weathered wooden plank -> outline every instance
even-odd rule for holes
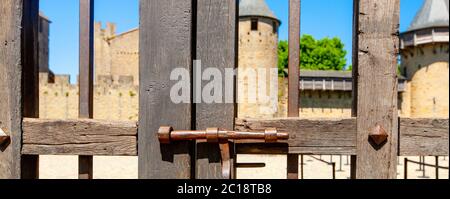
[[[80,0],[80,11],[79,15],[80,23],[80,29],[79,36],[80,40],[79,53],[79,107],[79,117],[86,119],[93,118],[93,75],[94,77],[93,69],[93,34],[94,0]]]
[[[286,143],[266,145],[268,149],[271,148],[276,151],[283,151],[294,154],[298,153],[307,154],[315,154],[319,153],[330,154],[345,154],[354,152],[348,148],[354,149],[356,141],[355,127],[355,119],[329,120],[311,120],[292,118],[287,119],[254,120],[250,119],[238,119],[236,122],[236,130],[247,131],[259,131],[268,128],[277,128],[278,131],[283,132],[287,132],[290,134],[290,138]],[[238,153],[242,152],[241,146],[238,147]],[[264,145],[257,148],[264,148]],[[280,147],[282,149],[275,149]]]
[[[301,0],[289,0],[289,65],[288,104],[288,117],[299,117],[299,107],[300,97],[299,93],[300,69],[300,32],[301,4]],[[287,161],[287,179],[298,179],[298,154],[288,154]]]
[[[358,35],[359,27],[359,0],[353,0],[353,16],[352,23],[353,21],[352,28],[353,28],[352,33],[353,42],[352,43],[352,76],[355,80],[358,75],[358,55],[359,51],[358,47],[359,39]],[[358,103],[358,81],[352,81],[352,117],[357,117]],[[351,157],[350,170],[351,175],[351,179],[356,179],[356,155],[352,155]]]
[[[202,69],[200,70],[194,65],[194,80],[196,84],[194,87],[194,96],[201,98],[201,89],[211,82],[209,81],[201,81],[201,74],[210,67],[217,69],[223,75],[231,71],[232,77],[229,79],[222,78],[222,90],[215,90],[214,94],[222,96],[220,101],[209,102],[201,101],[197,101],[196,108],[196,129],[219,128],[229,130],[233,130],[236,116],[235,91],[235,78],[233,74],[237,61],[237,11],[238,1],[234,0],[225,0],[217,1],[199,0],[197,3],[197,39],[196,52],[197,60],[201,61]],[[197,143],[196,168],[196,179],[222,179],[220,150],[218,144],[204,143]],[[213,80],[217,81],[216,77],[209,77]],[[225,87],[232,84],[231,88]]]
[[[23,90],[22,88],[23,110],[23,117],[39,118],[39,54],[38,39],[39,5],[39,1],[33,0],[23,0],[23,9],[22,32],[22,63],[23,68],[22,74]],[[21,179],[39,179],[39,155],[23,155],[21,158]]]
[[[288,117],[299,117],[299,100],[300,64],[300,11],[300,4],[301,4],[300,0],[289,0],[289,65],[289,72],[288,76],[289,80],[288,89]]]
[[[23,122],[23,154],[64,155],[100,155],[111,156],[116,155],[133,156],[137,155],[136,151],[137,145],[137,124],[133,122],[112,122],[93,120],[53,120],[31,119],[26,118]],[[247,154],[289,154],[340,155],[356,155],[356,144],[348,140],[356,140],[356,119],[330,120],[320,120],[284,119],[262,120],[249,120],[237,119],[235,129],[242,131],[259,131],[268,127],[275,127],[282,131],[290,133],[291,140],[283,143],[268,144],[264,143],[244,144],[237,144],[238,153]],[[411,119],[405,118],[401,119],[400,146],[399,156],[448,156],[449,134],[449,119]],[[341,133],[335,134],[331,133],[335,127]]]
[[[168,145],[161,145],[158,140],[157,133],[160,126],[167,125],[179,130],[188,130],[192,128],[192,104],[188,102],[175,104],[171,99],[170,92],[172,87],[178,81],[170,81],[171,72],[177,68],[186,70],[189,76],[192,68],[192,18],[193,8],[191,0],[141,0],[140,5],[140,102],[139,108],[140,112],[139,119],[139,178],[143,179],[152,178],[160,179],[165,178],[191,178],[191,152],[189,143],[175,143]]]
[[[244,119],[237,119],[236,124],[236,130],[249,131],[255,131],[264,129],[268,127],[274,127],[281,131],[290,133],[291,138],[287,143],[273,144],[262,144],[258,143],[252,144],[237,144],[237,152],[247,154],[288,154],[286,153],[299,154],[332,155],[356,155],[356,118],[351,119],[333,120],[313,120],[291,119],[256,120]],[[411,119],[405,118],[400,120],[400,147],[399,155],[406,156],[448,156],[449,134],[449,119]]]
[[[287,179],[299,179],[299,154],[288,154],[287,157]]]
[[[34,119],[26,118],[23,122],[23,145],[22,154],[45,155],[84,155],[88,156],[95,155],[118,156],[133,156],[137,155],[137,126],[135,122],[119,122],[92,120],[54,120]]]
[[[400,128],[400,156],[449,156],[449,120],[435,119],[412,119],[402,118]]]
[[[79,36],[80,40],[79,51],[79,118],[93,118],[93,87],[94,69],[93,65],[94,63],[93,59],[94,45],[94,0],[80,0],[80,12],[79,16],[80,22],[79,24],[80,28]],[[79,156],[79,179],[93,179],[93,156]]]
[[[22,0],[3,0],[0,4],[0,11],[1,15],[0,20],[0,80],[0,127],[7,135],[11,136],[10,142],[0,148],[0,179],[19,179],[21,176],[20,168],[21,156],[20,152],[21,144],[21,124],[22,116],[21,79],[22,75],[21,50],[21,38],[22,6]]]
[[[357,155],[356,174],[358,179],[394,179],[397,175],[398,133],[398,110],[397,106],[398,96],[398,85],[397,68],[399,48],[399,20],[400,0],[365,0],[359,1],[358,30],[358,61],[357,65],[358,69],[358,73],[356,78],[358,82],[357,117]],[[384,129],[389,136],[386,143],[378,145],[370,140],[369,136],[378,124]]]

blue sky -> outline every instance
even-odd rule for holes
[[[50,29],[50,68],[57,74],[70,74],[73,83],[78,73],[78,0],[40,0],[40,9],[49,17],[52,22]],[[302,9],[301,28],[302,34],[310,34],[319,39],[325,37],[338,37],[342,39],[348,52],[347,59],[349,64],[351,64],[352,28],[352,0],[302,0]],[[118,23],[117,32],[123,32],[133,28],[138,27],[139,21],[139,0],[95,0],[95,20],[104,22],[108,21]],[[288,36],[288,0],[266,0],[269,5],[276,15],[283,23],[280,29],[280,40],[286,40]],[[401,31],[405,31],[413,19],[415,14],[423,3],[423,0],[401,0]]]

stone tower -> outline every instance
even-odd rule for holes
[[[251,118],[264,117],[274,117],[276,113],[278,101],[277,97],[278,93],[278,76],[277,72],[278,57],[277,53],[278,45],[278,29],[281,23],[269,8],[264,0],[241,0],[239,6],[239,73],[238,78],[239,104],[239,116]],[[261,95],[264,88],[266,96],[269,96],[270,92],[275,92],[275,96],[272,96],[268,102],[261,99],[257,96]],[[249,82],[249,77],[256,77],[257,81],[256,85]],[[258,69],[267,69],[266,74],[254,73]],[[257,99],[256,102],[251,99]]]
[[[103,30],[101,22],[96,22],[94,28],[94,49],[95,71],[95,83],[100,84],[105,83],[109,84],[124,83],[132,83],[135,85],[139,84],[139,41],[139,33],[138,29],[132,29],[126,32],[118,34],[116,32],[116,24],[112,23],[106,23],[106,28]]]
[[[403,95],[403,104],[404,116],[424,118],[448,118],[449,102],[449,4],[449,0],[425,0],[424,4],[415,17],[407,32],[401,34],[401,70],[403,74],[407,79],[407,90]]]
[[[42,73],[51,73],[49,66],[49,46],[50,26],[51,22],[47,16],[45,16],[45,14],[41,12],[39,12],[39,21],[38,25],[39,33],[38,31],[39,47],[39,72]]]

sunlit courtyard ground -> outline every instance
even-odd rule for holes
[[[260,155],[256,156],[252,155],[239,155],[237,161],[240,163],[264,163],[267,165],[263,168],[237,168],[237,177],[240,179],[286,179],[286,171],[287,159],[285,155]],[[350,176],[350,158],[346,156],[304,156],[304,179],[332,179],[333,171],[332,166],[326,163],[335,162],[336,166],[336,172],[335,174],[337,179],[348,179]],[[138,157],[102,157],[96,156],[94,159],[94,179],[138,179]],[[40,156],[40,179],[77,179],[78,164],[78,160],[77,156]],[[425,172],[418,164],[408,163],[408,179],[436,179],[435,168],[429,167],[425,167]],[[404,179],[404,159],[407,158],[414,161],[420,162],[420,157],[400,157],[398,164],[398,179]],[[439,157],[439,166],[448,167],[449,163],[448,157]],[[448,179],[449,175],[448,170],[439,169],[439,179]],[[425,162],[435,166],[435,157],[426,157]]]

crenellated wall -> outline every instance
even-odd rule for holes
[[[138,120],[139,48],[139,29],[134,29],[121,34],[116,34],[116,25],[108,22],[103,30],[101,23],[95,23],[95,84],[94,115],[96,119],[121,120]],[[407,80],[405,91],[400,93],[399,100],[399,114],[403,117],[436,118],[448,118],[449,101],[449,66],[448,43],[437,43],[402,49],[402,74]],[[276,29],[279,24],[268,18],[258,18],[258,30],[251,30],[251,18],[242,18],[239,23],[239,69],[249,68],[254,69],[260,68],[275,69],[277,65],[277,51],[278,37]],[[41,118],[78,118],[78,86],[69,84],[69,77],[62,75],[55,76],[51,73],[41,73],[40,90]],[[351,92],[343,91],[311,91],[300,92],[300,114],[302,118],[346,118],[351,117],[352,98]],[[268,74],[266,84],[266,94],[278,86],[278,101],[273,100],[269,103],[261,104],[239,103],[238,108],[240,118],[264,118],[287,117],[287,79],[277,78]],[[249,84],[241,73],[238,78],[238,90],[248,91]],[[276,113],[263,113],[259,107],[276,107]]]
[[[94,31],[94,44],[95,76],[97,81],[100,76],[107,76],[111,75],[116,76],[131,76],[135,78],[133,84],[138,85],[139,75],[138,69],[139,65],[139,32],[137,28],[120,34],[116,34],[116,25],[113,23],[106,23],[106,28],[102,29],[102,23],[96,21]]]
[[[134,85],[132,76],[99,76],[97,83],[94,87],[94,119],[109,120],[114,120],[137,121],[138,117],[138,91],[139,93],[138,86]],[[65,75],[56,75],[55,78],[54,83],[49,83],[48,78],[48,73],[40,73],[40,117],[48,119],[74,119],[78,118],[78,109],[79,89],[77,85],[70,84],[70,77]]]

